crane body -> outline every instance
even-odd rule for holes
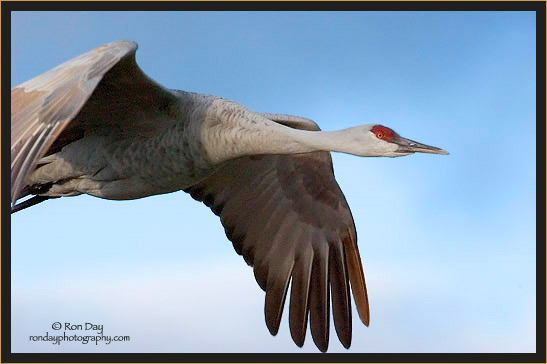
[[[292,338],[299,347],[303,345],[308,324],[315,344],[322,352],[328,349],[331,304],[336,333],[344,347],[352,345],[351,292],[361,321],[369,326],[368,298],[353,218],[346,200],[334,177],[330,151],[341,152],[361,156],[398,157],[418,152],[448,155],[444,150],[403,138],[387,127],[377,124],[368,124],[335,131],[321,131],[316,123],[306,118],[281,114],[254,112],[235,102],[220,97],[164,88],[145,75],[135,62],[136,42],[121,41],[107,44],[73,59],[12,89],[11,199],[12,213],[48,199],[85,194],[107,199],[126,200],[183,190],[204,203],[219,217],[228,237],[235,249],[253,269],[258,284],[265,292],[265,323],[274,336],[278,331],[288,287],[291,281],[289,324]],[[16,205],[17,200],[27,196],[33,197]]]

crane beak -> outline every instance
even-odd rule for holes
[[[396,152],[401,153],[413,153],[417,152],[424,153],[439,154],[448,155],[448,152],[440,148],[419,143],[405,138],[400,137],[396,142],[399,146]]]

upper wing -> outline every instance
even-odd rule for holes
[[[304,342],[309,312],[311,332],[314,342],[321,351],[327,351],[329,337],[330,295],[332,294],[333,317],[338,338],[347,349],[351,343],[351,313],[350,282],[359,315],[363,323],[368,326],[369,320],[369,309],[364,276],[357,245],[355,228],[352,216],[344,196],[334,178],[331,156],[327,151],[294,155],[264,155],[243,157],[225,162],[215,174],[186,190],[193,198],[204,202],[215,214],[219,215],[228,237],[233,243],[235,250],[242,255],[247,263],[253,266],[256,279],[261,288],[266,291],[265,306],[266,324],[273,335],[277,334],[289,282],[292,281],[290,299],[289,320],[291,335],[297,345],[302,346]],[[317,125],[310,120],[274,114],[262,114],[288,126],[311,130],[318,130]]]
[[[165,106],[177,99],[174,95],[147,77],[136,64],[135,55],[137,44],[130,41],[120,41],[104,45],[68,61],[12,89],[11,94],[11,199],[12,203],[19,198],[26,179],[38,160],[44,155],[53,153],[72,141],[81,138],[86,130],[99,127],[103,124],[115,125],[119,130],[126,129],[124,124],[146,119],[139,116],[148,112],[161,112]],[[146,129],[146,125],[141,125],[140,129]]]

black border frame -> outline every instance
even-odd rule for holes
[[[0,3],[2,30],[2,74],[11,73],[11,12],[28,10],[39,11],[119,11],[214,10],[235,11],[290,10],[295,11],[306,10],[323,11],[327,10],[412,11],[536,11],[536,120],[537,131],[536,168],[536,193],[540,211],[545,211],[545,154],[537,154],[537,151],[545,151],[546,120],[545,107],[545,27],[546,5],[544,1],[382,1],[359,2],[347,1],[306,2],[302,1],[286,2],[265,1],[255,2],[194,1],[184,2],[158,1],[127,2],[121,1],[106,2],[80,1],[75,2],[55,1],[33,1],[7,2]],[[240,363],[261,362],[291,362],[316,363],[337,362],[345,363],[356,362],[425,362],[477,362],[492,363],[529,362],[546,363],[545,332],[545,273],[546,240],[545,229],[539,228],[536,219],[536,353],[346,353],[259,354],[231,353],[87,353],[11,353],[11,244],[1,244],[2,261],[1,290],[2,296],[1,315],[3,323],[0,362],[98,362],[133,362],[137,363],[154,362],[193,362],[202,363],[213,362]],[[9,162],[8,151],[10,128],[6,122],[1,122],[2,145],[2,180],[1,191],[3,196],[10,196],[10,183],[7,179]],[[4,198],[1,205],[2,219],[2,238],[4,242],[11,240],[10,205],[9,198]],[[9,79],[6,75],[1,82],[2,105],[10,104]],[[5,106],[1,113],[3,121],[10,119],[9,110]]]

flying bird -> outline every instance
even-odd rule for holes
[[[215,96],[167,89],[146,76],[135,61],[137,43],[130,41],[118,41],[101,46],[64,63],[12,89],[11,94],[11,195],[12,213],[52,198],[85,194],[112,200],[126,200],[183,190],[209,207],[220,219],[227,236],[236,250],[253,269],[256,280],[265,293],[265,321],[271,335],[277,334],[290,281],[289,328],[294,342],[301,347],[304,343],[308,322],[314,343],[324,353],[328,348],[331,304],[336,333],[343,346],[349,348],[352,340],[351,290],[360,321],[369,326],[369,303],[353,218],[346,200],[335,179],[330,152],[334,151],[361,156],[399,157],[417,152],[447,154],[444,150],[405,139],[389,128],[378,124],[363,125],[336,131],[321,131],[316,123],[306,118],[280,114],[254,112],[233,101]]]

